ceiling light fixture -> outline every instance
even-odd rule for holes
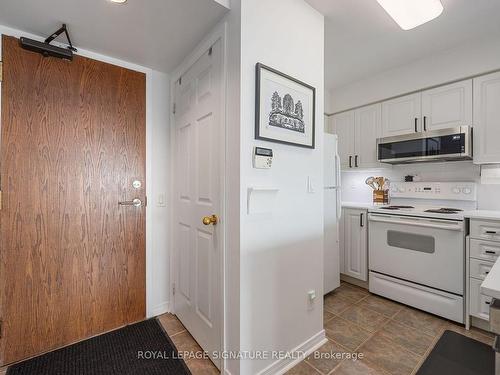
[[[127,3],[125,2],[128,0],[108,0],[114,3],[121,4]]]
[[[403,30],[409,30],[428,22],[438,17],[443,12],[443,6],[440,0],[376,0]]]

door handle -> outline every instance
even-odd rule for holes
[[[352,155],[350,155],[349,158],[349,167],[352,168]]]
[[[142,201],[138,198],[136,198],[130,201],[120,201],[117,203],[121,206],[128,206],[141,207],[142,205]]]
[[[355,167],[358,167],[358,155],[355,155]]]
[[[208,216],[203,217],[202,222],[203,224],[208,226],[209,225],[215,225],[217,224],[219,220],[217,216],[218,215],[212,214],[214,215]]]

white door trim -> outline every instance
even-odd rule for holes
[[[225,305],[226,275],[225,271],[226,249],[226,227],[225,223],[226,211],[226,170],[227,148],[226,140],[227,128],[226,110],[227,72],[227,22],[222,20],[213,30],[184,60],[174,71],[170,77],[170,135],[171,143],[169,147],[170,151],[170,186],[169,201],[170,227],[174,222],[175,208],[173,202],[175,202],[175,169],[173,164],[175,159],[176,142],[175,129],[175,116],[173,112],[175,97],[175,84],[190,67],[205,54],[207,50],[219,40],[220,40],[222,48],[222,84],[220,116],[224,132],[224,138],[222,142],[224,149],[221,168],[220,185],[222,189],[221,194],[222,211],[220,215],[222,219],[219,223],[220,227],[222,242],[221,246],[222,254],[220,267],[220,271],[222,283],[220,292],[222,305],[220,308],[222,319],[220,323],[221,331],[221,342],[220,348],[225,351]],[[175,308],[173,286],[176,280],[177,271],[175,243],[173,234],[169,239],[170,249],[170,281],[169,302],[170,312],[175,313]],[[225,369],[225,360],[221,361],[221,372],[224,373]],[[169,228],[169,232],[173,233],[173,228]]]

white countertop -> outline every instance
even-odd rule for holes
[[[372,203],[368,203],[352,202],[342,202],[342,207],[344,208],[348,208],[367,209],[372,209],[378,207]]]
[[[500,220],[500,210],[472,210],[470,211],[466,211],[463,213],[464,217],[468,218],[477,219],[496,220]]]
[[[495,298],[500,300],[500,257],[494,265],[484,280],[481,285],[481,294]]]

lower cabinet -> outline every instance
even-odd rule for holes
[[[469,315],[487,321],[489,320],[489,306],[491,301],[491,297],[481,294],[481,284],[490,271],[500,255],[500,236],[495,235],[500,229],[500,221],[488,220],[470,219],[470,234],[468,238],[469,254],[469,258],[468,291],[468,305]]]
[[[363,209],[349,208],[343,208],[340,226],[340,272],[348,276],[364,281],[368,281],[368,267],[367,256],[368,252],[367,241],[367,210]]]
[[[469,280],[470,284],[470,294],[469,305],[470,315],[485,320],[489,320],[489,306],[492,298],[488,296],[481,294],[480,289],[481,284],[483,280],[476,279],[471,277]]]

